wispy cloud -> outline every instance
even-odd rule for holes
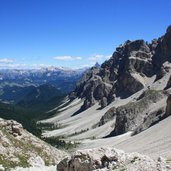
[[[93,54],[95,55],[90,55],[92,56],[88,58],[88,60],[93,61],[106,60],[110,58],[111,56],[112,55],[107,55],[97,54]]]
[[[0,63],[0,69],[15,69],[24,68],[28,65],[24,64],[20,64],[8,63]]]
[[[19,63],[0,63],[0,69],[39,69],[45,67],[50,67],[50,65],[40,64],[33,64]]]
[[[0,63],[13,63],[15,61],[13,59],[5,58],[0,58]]]
[[[55,56],[57,57],[52,57],[56,60],[66,60],[64,61],[73,60],[81,60],[83,58],[81,57],[68,56]]]

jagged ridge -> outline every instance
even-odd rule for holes
[[[165,73],[168,72],[168,68],[163,65],[165,61],[171,62],[171,26],[169,26],[165,35],[158,39],[154,39],[150,44],[144,41],[145,40],[127,41],[118,47],[110,59],[102,64],[100,68],[94,67],[84,75],[82,79],[78,82],[75,90],[71,95],[71,97],[75,96],[76,97],[85,98],[84,103],[80,111],[82,111],[94,105],[95,101],[99,101],[102,108],[109,104],[114,100],[116,96],[122,98],[127,97],[133,94],[142,89],[146,86],[146,77],[151,77],[156,74],[156,80],[164,76]]]

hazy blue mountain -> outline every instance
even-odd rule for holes
[[[21,69],[1,69],[0,72],[0,92],[2,95],[2,91],[5,86],[11,86],[9,87],[16,86],[39,86],[43,84],[48,84],[52,85],[61,90],[67,93],[73,90],[77,81],[82,77],[82,75],[86,69],[80,69],[74,70],[66,68],[48,67],[50,68],[34,69],[25,69],[27,70]],[[7,89],[9,88],[7,87],[6,87]]]

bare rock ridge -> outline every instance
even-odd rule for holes
[[[167,30],[166,34],[157,40],[157,45],[155,49],[155,53],[152,58],[153,62],[153,64],[156,68],[157,69],[162,68],[162,64],[167,61],[171,62],[171,47],[170,49],[171,45],[171,27],[170,25],[167,29]]]
[[[103,117],[101,119],[98,126],[101,126],[107,122],[115,118],[116,122],[115,121],[114,129],[110,134],[109,136],[113,136],[122,134],[129,131],[133,131],[136,133],[138,133],[148,128],[153,124],[167,117],[169,112],[165,112],[165,107],[162,106],[154,110],[150,111],[151,104],[156,103],[162,99],[166,97],[166,95],[163,91],[148,90],[144,92],[133,102],[130,102],[125,105],[121,106],[117,108],[113,107],[105,113]]]
[[[156,39],[149,43],[145,42],[144,40],[128,41],[116,48],[116,50],[108,61],[106,61],[99,67],[94,67],[86,73],[78,83],[74,91],[71,96],[79,97],[85,99],[83,105],[80,110],[81,111],[85,110],[95,104],[96,100],[100,103],[102,108],[110,103],[115,100],[115,97],[119,97],[124,98],[129,96],[137,92],[142,89],[146,86],[146,78],[156,75],[156,80],[160,79],[169,71],[168,67],[163,64],[166,62],[171,62],[171,26],[169,26],[165,35],[156,40]],[[170,83],[167,85],[170,86]]]

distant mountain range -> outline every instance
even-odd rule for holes
[[[14,86],[12,85],[21,86],[28,86],[32,85],[37,86],[44,84],[49,84],[55,86],[56,88],[61,90],[67,93],[71,91],[74,87],[76,83],[81,77],[86,68],[74,70],[66,68],[48,67],[50,68],[34,69],[29,69],[25,70],[21,69],[1,69],[0,72],[0,86],[1,88],[6,86],[7,85]]]
[[[66,68],[61,68],[52,67],[48,68],[36,69],[31,70],[31,69],[27,70],[15,69],[4,69],[0,70],[0,117],[8,119],[13,119],[18,121],[22,123],[24,127],[28,129],[28,130],[37,134],[37,131],[35,123],[36,120],[46,117],[52,113],[45,113],[50,109],[54,108],[61,103],[61,102],[69,92],[73,90],[75,86],[77,81],[81,78],[86,68],[82,69],[74,70]]]
[[[39,97],[42,98],[42,94],[46,94],[46,98],[44,97],[40,100],[42,101],[46,99],[46,103],[47,102],[53,93],[53,99],[55,95],[56,96],[63,94],[63,95],[70,92],[74,89],[75,86],[77,81],[81,78],[84,72],[87,68],[80,69],[74,70],[66,68],[48,67],[50,68],[34,69],[29,69],[25,70],[17,69],[1,69],[0,72],[0,100],[5,102],[17,104],[18,102],[22,101],[22,105],[24,101],[24,103],[30,99],[30,101],[35,102],[35,98],[40,101]],[[40,96],[37,95],[40,90]]]

